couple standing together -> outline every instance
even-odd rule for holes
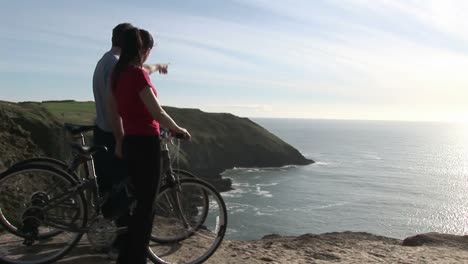
[[[97,63],[93,77],[93,90],[95,99],[97,116],[94,134],[94,145],[105,145],[108,149],[108,153],[98,153],[95,157],[96,172],[100,193],[110,192],[114,186],[127,179],[134,189],[136,205],[131,215],[127,214],[118,218],[116,222],[118,226],[128,226],[128,232],[119,236],[113,244],[112,249],[118,252],[117,263],[146,263],[147,253],[153,220],[153,202],[159,188],[160,158],[160,144],[159,140],[160,124],[176,133],[183,134],[186,138],[190,138],[190,134],[186,129],[179,126],[164,110],[158,100],[156,90],[150,80],[149,75],[154,72],[167,73],[167,65],[153,64],[144,64],[153,47],[153,38],[149,32],[135,27],[128,23],[121,23],[114,28],[112,34],[112,47]]]

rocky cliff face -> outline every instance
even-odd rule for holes
[[[7,167],[17,161],[36,156],[44,155],[57,158],[62,158],[66,155],[67,149],[64,143],[64,135],[60,123],[44,108],[37,104],[17,104],[0,101],[0,167]]]
[[[306,165],[314,162],[303,157],[297,150],[263,128],[246,118],[240,118],[230,114],[207,113],[194,109],[184,109],[164,107],[181,126],[188,128],[194,138],[191,142],[181,142],[181,152],[179,166],[190,171],[214,184],[219,190],[227,190],[231,187],[229,179],[222,179],[220,173],[227,169],[235,167],[277,167],[287,165]],[[65,137],[61,122],[38,103],[24,103],[18,104],[6,102],[0,102],[0,159],[7,167],[13,162],[34,156],[45,155],[62,159],[68,155],[69,149],[65,141]]]
[[[278,167],[286,165],[306,165],[314,162],[300,155],[299,151],[265,129],[247,118],[242,118],[226,113],[208,113],[195,109],[182,109],[170,107],[164,108],[174,119],[178,124],[188,129],[194,138],[189,142],[181,142],[182,158],[181,167],[190,171],[214,184],[218,189],[228,190],[231,184],[229,179],[221,179],[220,172],[237,167]]]
[[[252,121],[246,118],[241,118],[231,114],[221,113],[206,113],[196,109],[181,109],[169,107],[165,107],[166,111],[181,125],[189,129],[193,137],[192,142],[182,142],[182,148],[191,170],[196,172],[201,175],[208,174],[206,175],[219,174],[225,170],[235,167],[278,167],[286,165],[306,165],[314,162],[305,158],[294,148]]]

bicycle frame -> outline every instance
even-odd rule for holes
[[[70,198],[74,197],[79,194],[85,190],[90,189],[94,187],[93,181],[84,181],[75,186],[70,190],[68,190],[62,194],[52,199],[46,203],[42,210],[47,212],[49,210],[53,209],[57,206],[66,201]],[[89,229],[89,227],[85,228],[75,228],[65,225],[58,225],[53,222],[45,221],[49,226],[54,227],[59,229],[76,233],[86,233]],[[88,219],[92,219],[94,217],[88,217]]]
[[[99,193],[98,188],[97,177],[95,171],[94,162],[92,154],[87,154],[75,153],[68,164],[67,173],[76,172],[82,165],[86,174],[81,177],[75,178],[77,185],[61,194],[48,201],[42,210],[47,211],[53,209],[54,207],[83,192],[87,203],[85,206],[90,206],[94,208],[94,213],[88,214],[87,221],[89,224],[94,219],[102,214],[101,210],[102,198]],[[175,190],[180,191],[179,178],[176,176],[173,169],[168,145],[172,142],[171,137],[167,135],[162,137],[161,144],[161,185],[167,185],[173,188],[174,186],[179,187]],[[85,228],[74,228],[69,226],[57,225],[54,223],[48,223],[50,226],[67,231],[79,233],[86,233],[89,229],[89,225]],[[79,133],[80,134],[73,135],[73,139],[81,145],[86,147],[86,141],[83,132]],[[173,194],[171,198],[174,204],[179,204],[177,192]],[[177,211],[179,215],[187,223],[181,208],[178,205]]]

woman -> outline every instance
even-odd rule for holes
[[[146,263],[147,253],[153,218],[152,205],[159,186],[160,158],[159,125],[161,124],[175,132],[182,134],[189,139],[190,135],[187,130],[177,125],[173,120],[162,108],[157,98],[157,93],[149,78],[148,74],[143,68],[143,64],[148,57],[153,46],[153,40],[150,34],[146,31],[135,28],[128,30],[124,33],[121,54],[113,72],[112,81],[113,94],[109,100],[109,110],[111,114],[113,131],[116,139],[116,155],[124,159],[127,165],[130,181],[135,191],[136,205],[130,218],[128,230],[128,238],[125,245],[121,247],[117,263]]]

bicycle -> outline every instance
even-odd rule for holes
[[[0,174],[0,188],[4,188],[1,198],[5,198],[8,191],[13,191],[8,202],[0,199],[0,221],[10,233],[0,233],[0,260],[6,263],[49,263],[64,257],[78,242],[85,233],[89,241],[100,246],[112,240],[120,230],[102,217],[100,207],[89,203],[100,200],[91,156],[102,148],[73,145],[80,158],[90,165],[91,177],[83,178],[71,174],[59,168],[63,163],[52,165],[36,160],[17,165]],[[179,261],[181,257],[177,255],[177,251],[166,251],[175,247],[181,248],[202,239],[204,243],[200,255],[192,254],[193,258],[186,263],[201,263],[213,254],[223,239],[227,222],[227,214],[224,202],[218,192],[210,185],[198,179],[180,179],[168,165],[168,171],[163,175],[166,181],[155,201],[155,219],[159,219],[152,234],[152,240],[159,242],[150,244],[148,257],[155,263],[170,263]],[[94,214],[89,216],[89,208],[94,208]],[[14,194],[23,198],[18,200]],[[19,179],[16,181],[8,182],[12,179]],[[20,210],[19,214],[13,213]]]
[[[20,161],[10,166],[10,168],[21,166],[28,164],[44,164],[53,166],[65,171],[78,178],[79,178],[77,174],[80,165],[84,166],[83,171],[86,174],[82,177],[86,178],[94,172],[90,171],[95,167],[89,165],[87,158],[83,159],[77,155],[74,155],[68,163],[54,158],[46,157],[35,157]],[[95,130],[95,125],[81,125],[69,123],[64,123],[63,129],[68,134],[73,142],[82,146],[87,146],[84,133],[85,133]],[[172,168],[173,172],[180,175],[181,177],[194,178],[199,178],[186,170]],[[163,134],[162,139],[163,141],[171,136],[162,128],[161,130]],[[79,149],[75,144],[71,144],[72,150],[77,150],[79,154]],[[166,171],[168,167],[162,168],[162,172]],[[161,159],[165,158],[165,154],[164,152]],[[167,160],[160,163],[164,165]],[[168,148],[162,151],[169,151]]]
[[[95,130],[95,125],[80,125],[69,123],[65,123],[63,128],[73,143],[70,145],[73,155],[69,162],[63,162],[63,161],[48,157],[35,157],[18,162],[10,166],[7,170],[12,170],[22,166],[34,164],[40,164],[57,168],[57,169],[65,171],[78,181],[92,178],[94,174],[94,162],[86,152],[94,153],[97,149],[91,149],[87,146],[84,133],[85,133]],[[161,157],[161,162],[162,166],[161,175],[165,173],[170,169],[174,173],[180,177],[185,178],[198,178],[186,170],[174,169],[170,167],[171,161],[168,151],[168,139],[170,136],[167,131],[163,130],[162,140],[165,140]],[[2,224],[6,230],[13,234],[17,234],[17,227],[11,224],[0,211],[0,224]],[[87,200],[91,201],[91,205],[96,206],[92,196],[88,191]],[[54,235],[47,233],[45,234],[40,234],[40,238],[47,238]],[[158,241],[157,237],[152,236],[153,240]],[[79,174],[80,167],[82,167],[81,174],[81,178]],[[103,200],[99,203],[102,204]]]

